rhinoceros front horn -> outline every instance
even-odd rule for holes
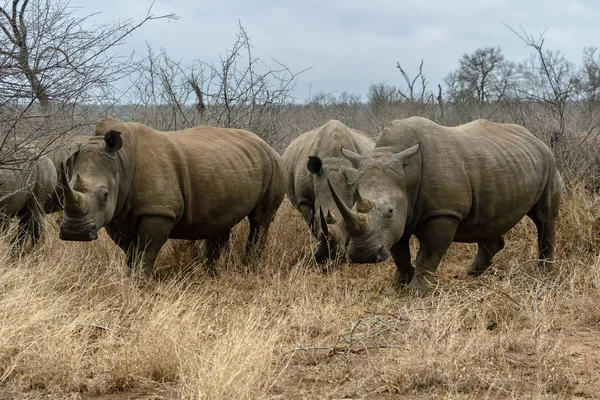
[[[71,186],[67,175],[65,163],[61,161],[61,169],[60,173],[61,177],[61,183],[64,189],[65,202],[74,205],[79,204],[80,198],[80,194],[75,191]]]
[[[331,183],[329,179],[327,179],[328,185],[333,198],[344,220],[349,234],[353,236],[358,236],[366,232],[367,228],[367,220],[365,215],[360,214],[353,211],[344,203]]]

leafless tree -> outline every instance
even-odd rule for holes
[[[134,81],[131,101],[134,113],[133,119],[152,125],[158,129],[179,129],[195,125],[199,122],[216,126],[248,129],[264,138],[270,144],[275,145],[282,140],[287,128],[281,118],[287,107],[293,103],[292,91],[300,72],[294,73],[282,63],[274,59],[268,63],[253,55],[253,50],[248,33],[240,23],[237,38],[232,47],[220,56],[220,61],[216,64],[200,60],[189,65],[184,65],[171,59],[164,49],[158,56],[149,48],[148,56]]]
[[[132,63],[116,55],[113,49],[122,44],[127,36],[149,21],[164,18],[176,18],[174,14],[158,16],[153,15],[150,8],[144,18],[138,22],[131,20],[109,24],[98,24],[93,21],[97,14],[89,14],[81,18],[67,0],[5,0],[0,8],[0,140],[1,163],[18,162],[11,154],[16,155],[16,149],[38,139],[42,135],[57,137],[71,130],[78,124],[72,117],[86,108],[84,104],[92,104],[106,101],[107,97],[112,94],[113,84],[134,70]],[[84,124],[90,121],[79,121]]]
[[[396,67],[401,73],[407,86],[407,93],[401,90],[398,91],[399,95],[407,101],[411,103],[418,103],[425,104],[431,96],[431,92],[427,92],[427,81],[425,76],[423,73],[423,68],[424,60],[421,60],[418,73],[412,80],[401,66],[399,62],[396,63]],[[417,79],[419,82],[421,87],[416,88]]]
[[[387,118],[393,116],[394,112],[393,109],[401,102],[402,98],[397,88],[385,83],[379,83],[377,84],[373,84],[369,87],[368,96],[369,105],[372,112],[375,116]]]
[[[193,73],[192,73],[189,79],[189,82],[192,87],[193,90],[196,95],[197,99],[196,109],[201,118],[203,116],[206,109],[206,106],[203,99],[203,94],[198,83],[197,79]]]
[[[520,33],[509,27],[527,46],[532,48],[534,52],[529,59],[519,65],[520,79],[521,80],[518,91],[520,95],[528,100],[539,102],[549,107],[556,121],[557,128],[552,132],[551,144],[555,144],[564,138],[567,108],[568,104],[574,100],[577,94],[577,90],[581,78],[577,72],[575,67],[560,51],[544,50],[544,31],[535,36],[522,30]]]
[[[498,101],[504,98],[507,90],[510,86],[515,73],[515,67],[513,63],[506,61],[501,51],[500,47],[485,47],[477,49],[471,54],[464,54],[459,61],[459,68],[446,76],[445,81],[449,91],[449,95],[452,101],[457,102],[470,102],[474,101],[481,105],[488,102]]]

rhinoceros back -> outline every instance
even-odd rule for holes
[[[310,156],[316,156],[322,159],[325,164],[332,164],[338,166],[344,165],[352,168],[351,162],[344,157],[341,152],[342,147],[363,155],[370,154],[374,146],[374,142],[372,138],[362,131],[349,128],[337,120],[331,120],[322,126],[304,133],[292,141],[286,149],[283,155],[283,159],[288,173],[288,196],[293,204],[298,208],[298,199],[304,197],[311,197],[314,201],[313,184],[310,173],[307,169],[307,162]]]
[[[264,196],[280,193],[281,200],[285,192],[286,183],[285,171],[281,157],[259,137],[249,131],[202,126],[186,130],[171,132],[160,132],[149,129],[137,130],[132,134],[135,157],[135,170],[129,192],[131,210],[137,217],[145,214],[166,216],[176,221],[170,237],[184,239],[202,239],[225,233],[254,209]]]
[[[411,168],[419,169],[408,172],[419,174],[419,193],[414,206],[415,220],[410,224],[415,225],[437,215],[453,215],[461,221],[454,240],[461,241],[476,241],[483,237],[494,237],[507,231],[532,209],[548,189],[560,191],[561,181],[551,150],[541,141],[523,127],[511,124],[502,124],[481,120],[455,127],[443,127],[423,118],[413,117],[391,122],[384,130],[377,141],[375,153],[389,151],[398,152],[417,143],[421,145],[417,160]]]

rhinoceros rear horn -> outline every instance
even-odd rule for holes
[[[399,162],[403,162],[401,163],[406,164],[409,159],[416,154],[417,154],[420,149],[420,143],[418,143],[414,145],[393,156],[394,161]]]
[[[362,234],[366,232],[367,228],[367,223],[366,216],[355,212],[350,209],[343,201],[339,196],[337,192],[331,183],[329,179],[327,179],[328,185],[333,198],[345,222],[348,233],[353,236],[357,236]]]
[[[327,214],[325,218],[327,224],[335,224],[337,223],[337,219],[333,213],[332,214],[331,210],[328,210]]]
[[[107,151],[111,153],[117,152],[121,148],[123,144],[121,136],[121,132],[115,130],[111,130],[105,134],[104,139]]]
[[[363,198],[360,194],[360,192],[358,188],[357,189],[356,193],[357,201],[356,205],[358,213],[367,213],[372,210],[375,206],[375,204],[372,200],[366,199]]]
[[[321,231],[322,231],[325,238],[327,238],[329,233],[328,230],[327,223],[323,212],[322,207],[319,207],[319,215],[321,227]]]
[[[367,158],[366,157],[352,151],[344,148],[342,146],[341,151],[343,156],[352,162],[353,166],[357,169],[363,159]]]

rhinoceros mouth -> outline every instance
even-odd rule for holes
[[[98,239],[98,231],[95,226],[93,222],[83,225],[79,225],[74,227],[68,223],[63,222],[60,227],[59,239],[67,241],[90,241]]]
[[[315,260],[318,264],[326,263],[332,261],[336,262],[340,262],[344,254],[343,249],[339,246],[335,244],[331,243],[330,244],[321,242],[319,246],[314,254]]]
[[[351,261],[354,263],[377,263],[381,262],[385,260],[389,257],[389,253],[385,246],[380,245],[377,251],[368,252],[364,251],[352,251],[350,257]]]

